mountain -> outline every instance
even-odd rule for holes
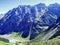
[[[55,22],[58,18],[59,16],[59,12],[60,10],[58,9],[60,6],[60,5],[55,3],[56,4],[52,4],[48,6],[47,6],[44,4],[41,3],[33,6],[27,5],[20,5],[16,8],[12,8],[14,9],[8,11],[4,16],[4,18],[3,16],[1,20],[0,21],[0,34],[8,34],[12,32],[15,32],[22,33],[21,37],[22,35],[23,38],[27,38],[25,37],[29,36],[30,33],[30,39],[31,39],[35,38],[38,34],[44,32],[42,31],[49,29],[47,28],[53,27],[51,25],[55,23]]]
[[[4,14],[0,14],[0,21],[4,16]]]
[[[59,11],[60,13],[60,4],[56,3],[55,4],[51,4],[48,6],[49,12],[50,13],[56,15],[58,15],[59,18],[60,14]]]

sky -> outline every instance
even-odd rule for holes
[[[18,5],[35,5],[41,3],[45,3],[47,5],[55,3],[60,3],[60,0],[0,0],[0,14],[3,13],[3,14],[16,7],[18,7]]]

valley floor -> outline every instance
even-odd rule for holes
[[[14,43],[8,42],[9,41],[1,38],[0,39],[0,45],[60,45],[60,36],[57,37],[49,40],[37,42],[18,42]]]

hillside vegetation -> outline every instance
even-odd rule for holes
[[[0,45],[60,45],[60,36],[56,37],[56,38],[44,41],[36,42],[18,42],[14,43],[6,42],[2,40],[0,41]]]

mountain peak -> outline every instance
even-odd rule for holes
[[[48,26],[49,27],[51,25],[57,20],[58,16],[59,15],[60,15],[59,11],[60,11],[60,10],[56,10],[52,7],[52,8],[48,6],[48,8],[45,4],[41,3],[33,6],[27,5],[21,5],[17,7],[12,9],[13,10],[8,11],[0,21],[0,34],[7,34],[13,32],[23,32],[22,37],[26,38],[29,34],[30,30],[31,31],[31,35],[30,39],[35,38],[36,35],[37,37],[38,33],[36,33],[36,31],[40,33],[45,30],[46,30],[46,28],[42,26]],[[37,27],[38,24],[40,28]],[[56,11],[56,13],[54,12]],[[53,6],[54,6],[54,5],[53,4]]]

